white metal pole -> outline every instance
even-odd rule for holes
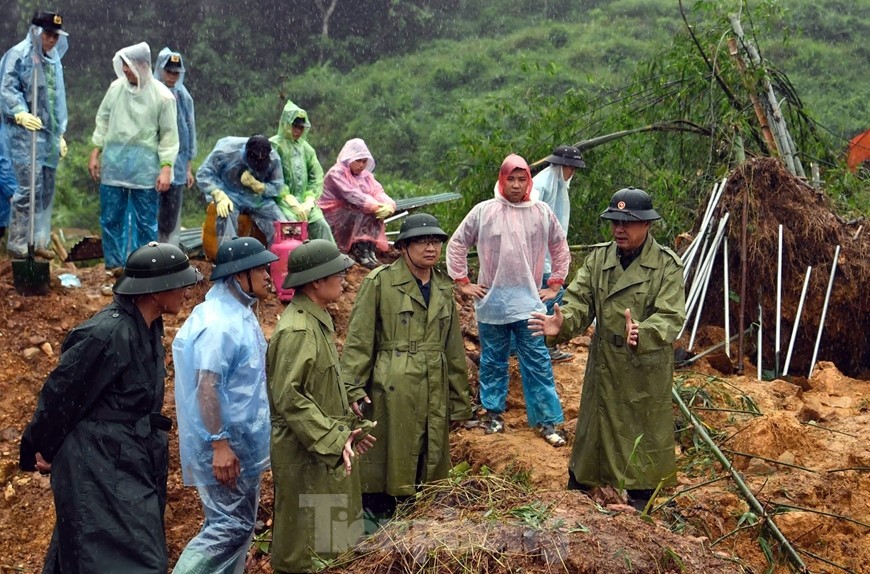
[[[706,291],[706,286],[710,276],[717,249],[723,235],[725,227],[731,214],[726,213],[724,217],[719,221],[719,225],[711,248],[703,260],[698,273],[690,289],[686,306],[686,318],[683,326],[677,337],[678,339],[682,335],[689,323],[690,317],[698,300],[702,290]]]
[[[786,356],[786,360],[783,370],[782,376],[787,376],[789,369],[792,353],[801,316],[806,294],[811,273],[812,267],[808,265],[797,310],[793,327],[790,341]]]
[[[777,274],[776,310],[775,335],[775,359],[774,376],[775,378],[779,376],[781,341],[781,322],[782,300],[782,268],[783,246],[783,225],[779,223],[778,230]]]
[[[713,265],[720,244],[723,238],[723,233],[730,215],[728,212],[720,222],[720,225],[713,243],[713,247],[710,251],[709,259],[705,267],[706,270],[700,296],[698,300],[698,307],[695,318],[689,344],[687,350],[691,350],[693,346],[695,337],[702,312],[710,277],[712,275]]]
[[[724,302],[724,334],[726,343],[725,348],[725,354],[730,360],[730,302],[729,279],[728,237],[725,235],[723,246],[723,280]]]
[[[809,370],[808,379],[811,378],[816,361],[821,338],[832,288],[838,263],[838,259],[841,247],[840,245],[837,245],[834,256],[831,268],[831,272],[828,284],[824,303],[812,359]]]
[[[763,319],[761,299],[761,293],[759,290],[758,317],[758,323],[757,354],[757,377],[758,381],[762,381],[762,335]]]

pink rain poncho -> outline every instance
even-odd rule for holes
[[[338,247],[343,252],[348,252],[354,243],[365,241],[373,242],[381,253],[390,248],[385,235],[385,223],[374,215],[380,204],[387,203],[395,209],[395,203],[384,191],[372,174],[375,166],[375,162],[364,141],[357,137],[346,142],[339,154],[336,164],[331,167],[324,177],[323,193],[317,202],[330,226]],[[357,177],[352,174],[349,167],[350,163],[360,159],[367,159],[366,167]]]
[[[550,207],[543,202],[530,200],[532,178],[526,161],[519,156],[511,154],[505,159],[500,169],[495,198],[477,204],[462,221],[448,243],[446,256],[448,272],[451,278],[462,281],[468,277],[467,255],[470,247],[476,244],[479,255],[480,269],[477,283],[488,287],[487,295],[476,301],[477,321],[490,324],[505,324],[529,319],[532,312],[547,312],[538,293],[543,276],[545,256],[549,252],[552,259],[552,274],[548,284],[559,285],[564,284],[570,261],[570,255],[564,231]],[[517,168],[525,170],[528,177],[528,189],[520,202],[512,203],[503,195],[508,175]]]

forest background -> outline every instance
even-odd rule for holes
[[[229,135],[275,134],[282,107],[288,98],[309,111],[313,126],[308,136],[326,170],[347,138],[363,137],[378,163],[376,175],[393,198],[459,191],[463,200],[430,208],[451,231],[472,205],[491,196],[500,161],[512,151],[532,161],[545,157],[554,146],[664,122],[678,122],[684,131],[652,131],[617,139],[584,152],[588,167],[573,180],[570,243],[592,243],[608,236],[597,217],[615,190],[630,185],[651,190],[663,219],[655,234],[667,240],[688,229],[709,188],[735,164],[735,143],[741,139],[747,155],[767,155],[748,92],[764,77],[772,81],[808,174],[810,162],[820,165],[826,191],[843,213],[870,213],[870,181],[844,169],[848,138],[870,127],[867,73],[870,60],[870,0],[707,1],[651,0],[438,0],[254,0],[234,2],[211,0],[142,0],[133,4],[104,0],[67,0],[50,6],[30,0],[2,0],[8,6],[0,23],[3,50],[23,38],[34,8],[54,8],[63,14],[70,45],[64,61],[70,119],[67,137],[71,152],[58,171],[55,225],[98,229],[98,192],[86,169],[96,110],[114,74],[110,60],[119,48],[142,41],[150,43],[153,59],[164,45],[182,52],[187,69],[185,82],[196,103],[199,152],[194,169],[203,161],[217,139]],[[742,74],[728,51],[729,15],[737,15],[766,64]],[[205,201],[199,193],[187,193],[184,224],[197,227],[203,219]]]

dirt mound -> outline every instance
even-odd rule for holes
[[[772,369],[775,363],[775,344],[778,226],[783,225],[781,352],[782,367],[795,320],[807,266],[812,266],[812,271],[789,371],[793,374],[807,374],[809,370],[836,246],[841,246],[837,269],[817,359],[832,361],[846,374],[856,377],[870,368],[870,351],[862,325],[870,325],[870,299],[865,292],[870,273],[870,235],[860,222],[846,222],[834,214],[827,197],[784,169],[780,161],[771,157],[749,160],[730,174],[718,208],[719,216],[730,213],[727,232],[729,260],[729,290],[739,296],[731,298],[729,309],[732,336],[736,332],[740,313],[741,255],[745,251],[747,286],[744,304],[746,326],[757,320],[759,301],[762,307],[764,368]],[[724,325],[721,250],[714,265],[704,308],[702,324]],[[742,220],[745,208],[746,214],[745,235]],[[700,227],[700,216],[694,229]]]

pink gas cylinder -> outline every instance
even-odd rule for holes
[[[274,261],[270,265],[270,276],[279,300],[286,303],[292,300],[295,290],[282,288],[288,269],[288,260],[291,252],[308,238],[307,227],[307,222],[275,221],[273,242],[269,249],[273,253],[278,256],[278,260]]]

